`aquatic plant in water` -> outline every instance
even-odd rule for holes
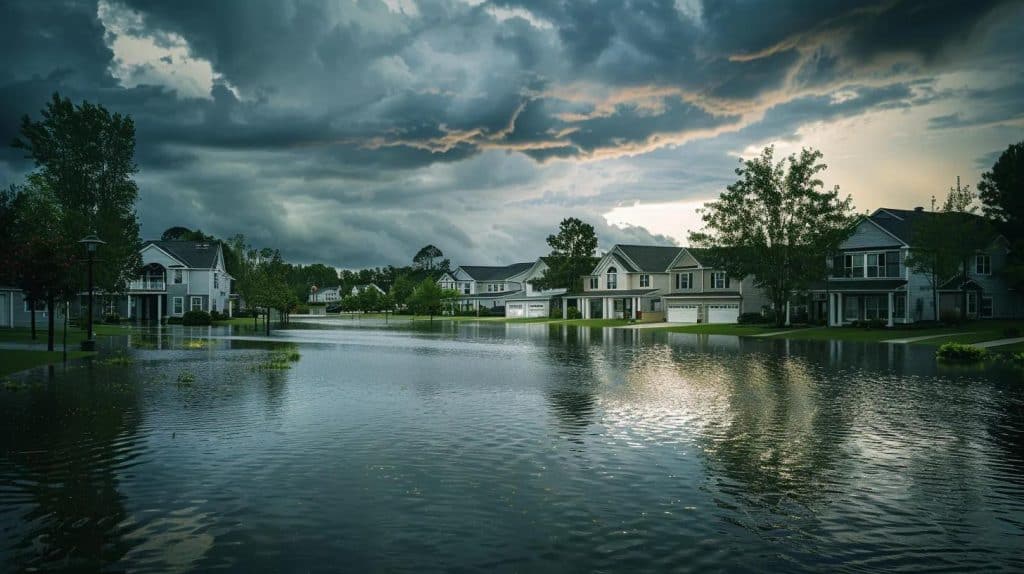
[[[937,359],[948,362],[969,363],[978,362],[983,360],[988,357],[988,352],[986,349],[972,345],[953,342],[949,342],[940,346],[936,353]]]
[[[189,385],[195,382],[195,377],[192,373],[188,372],[180,372],[177,378],[177,383],[180,385]]]

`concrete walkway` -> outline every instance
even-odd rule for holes
[[[785,330],[766,333],[753,335],[748,335],[751,337],[761,338],[762,337],[769,337],[791,333],[796,332],[801,332],[805,331],[821,329],[826,327],[808,327],[806,328],[793,328]]]
[[[1016,338],[1008,338],[990,341],[975,343],[972,345],[979,347],[984,348],[1001,346],[1015,344],[1024,342],[1024,337],[1018,337]]]
[[[883,340],[882,343],[904,344],[931,339],[953,336],[973,334],[976,332],[948,332],[950,333],[937,334],[899,339]]]

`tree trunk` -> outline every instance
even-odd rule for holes
[[[48,295],[46,299],[48,314],[48,327],[47,350],[51,352],[54,351],[55,334],[54,331],[55,327],[54,314],[55,309],[54,306],[54,299],[52,295]]]
[[[31,340],[36,341],[37,339],[36,318],[35,299],[29,299],[28,301],[30,306],[31,324]]]

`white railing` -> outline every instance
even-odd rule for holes
[[[166,290],[166,284],[164,279],[160,278],[145,278],[141,279],[132,280],[129,285],[129,290],[140,291],[162,291]]]

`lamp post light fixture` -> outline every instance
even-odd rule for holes
[[[84,351],[95,351],[95,343],[93,329],[93,294],[94,290],[93,275],[93,266],[95,253],[98,247],[106,243],[95,235],[90,235],[78,241],[86,248],[88,256],[88,296],[87,327],[86,340],[82,341],[81,348]]]

